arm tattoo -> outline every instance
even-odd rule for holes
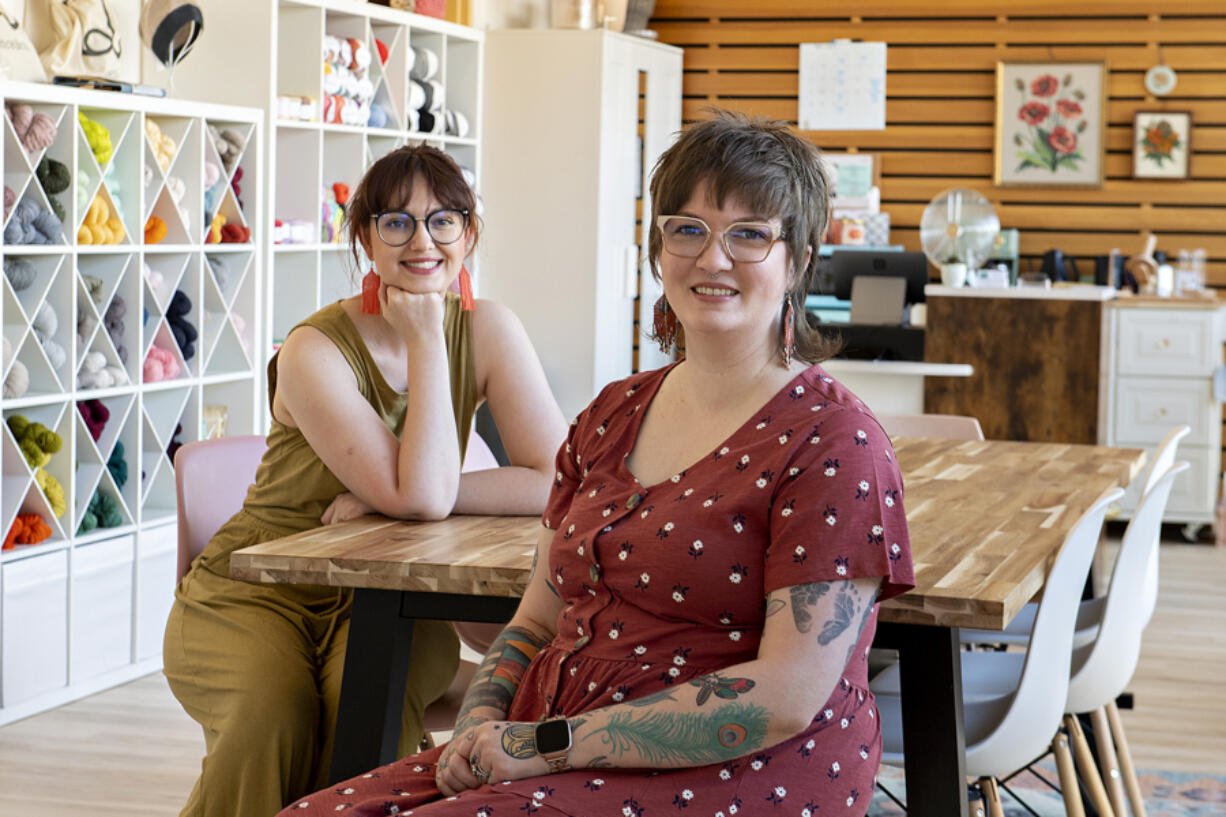
[[[818,582],[800,585],[795,585],[789,588],[791,598],[794,623],[799,632],[808,633],[812,626],[812,617],[809,608],[816,604],[819,599],[830,590],[830,582]]]
[[[767,605],[764,617],[768,618],[779,612],[786,607],[786,602],[781,599],[769,599]]]
[[[548,643],[547,639],[526,628],[515,626],[507,626],[493,643],[465,695],[457,720],[456,733],[489,717],[472,714],[474,710],[485,707],[492,708],[505,715],[524,675],[533,657]]]
[[[624,705],[632,707],[638,707],[649,706],[664,701],[676,701],[673,689],[666,688],[658,692],[640,698],[624,701]]]
[[[502,734],[501,743],[503,750],[510,756],[517,759],[527,759],[536,755],[535,728],[533,724],[525,723],[511,723]]]
[[[862,615],[860,621],[855,639],[849,644],[846,656],[844,660],[844,666],[850,660],[852,653],[859,641],[871,613],[876,597],[879,588],[874,588],[869,594],[868,600]]]
[[[732,700],[754,688],[756,682],[747,678],[727,678],[714,673],[689,681],[689,685],[700,687],[695,703],[700,706],[708,701],[712,694],[721,699]]]
[[[529,585],[536,572],[539,559],[539,549],[534,551],[533,560],[529,578]],[[560,595],[557,590],[547,576],[545,578],[545,585],[555,597],[560,598]]]
[[[645,766],[701,765],[739,757],[764,745],[770,714],[763,706],[734,702],[706,712],[648,712],[641,714],[631,711],[611,711],[605,726],[594,730],[588,737],[599,735],[602,744],[608,748],[608,755],[623,755],[635,751]]]
[[[835,609],[833,618],[826,621],[823,625],[818,637],[818,643],[824,646],[828,644],[844,632],[850,625],[852,619],[856,612],[855,602],[858,597],[852,585],[848,584],[843,585],[838,596],[834,600]]]

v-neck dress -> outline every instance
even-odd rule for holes
[[[534,658],[511,705],[508,719],[526,721],[568,715],[636,699],[756,657],[763,628],[765,595],[788,585],[883,576],[879,599],[888,599],[914,586],[900,475],[888,437],[864,404],[815,365],[799,374],[716,449],[688,468],[656,485],[642,486],[626,465],[648,405],[672,367],[639,374],[610,385],[577,417],[557,458],[557,473],[543,523],[556,532],[547,569],[566,606],[558,617],[556,638]],[[881,750],[880,730],[868,685],[866,659],[877,621],[875,608],[830,697],[801,735],[729,762],[676,770],[587,769],[487,786],[442,800],[432,782],[438,748],[307,798],[301,807],[322,813],[355,808],[362,814],[477,815],[492,817],[524,812],[582,815],[863,815],[871,798]]]

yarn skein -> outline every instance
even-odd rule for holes
[[[109,409],[100,401],[95,398],[78,402],[78,410],[93,440],[97,442],[100,438],[110,415]]]
[[[184,361],[189,361],[195,354],[194,343],[198,336],[197,328],[185,317],[192,311],[192,303],[189,297],[181,290],[176,290],[166,311],[166,318],[169,325],[182,354]]]
[[[34,282],[37,272],[35,266],[28,259],[17,257],[5,257],[3,264],[4,273],[14,291],[19,292],[28,288]]]

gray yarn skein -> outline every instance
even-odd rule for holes
[[[5,257],[3,264],[3,271],[13,290],[17,293],[28,288],[33,282],[37,275],[37,270],[31,262],[25,258]]]
[[[123,319],[127,310],[125,300],[119,295],[115,295],[103,318],[109,336],[121,361],[126,365],[128,358],[128,351],[123,340],[123,336],[125,327]]]

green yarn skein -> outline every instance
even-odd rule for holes
[[[107,468],[111,475],[117,487],[122,488],[128,479],[128,466],[124,457],[124,447],[122,441],[116,441],[114,448],[107,462]]]
[[[99,165],[104,166],[109,162],[113,154],[113,147],[110,134],[105,126],[89,118],[84,113],[79,112],[78,119],[87,141]]]
[[[40,162],[36,170],[36,175],[45,192],[49,195],[53,195],[63,192],[68,189],[71,183],[71,174],[66,165],[49,157],[44,157]]]
[[[86,533],[99,527],[106,528],[116,527],[123,524],[123,518],[120,512],[118,503],[111,495],[96,491],[90,501],[83,515],[81,523],[78,529],[78,534]]]
[[[23,455],[31,468],[38,468],[48,463],[52,455],[61,449],[63,442],[60,436],[39,422],[32,423],[22,415],[11,415],[7,422],[18,443]]]

